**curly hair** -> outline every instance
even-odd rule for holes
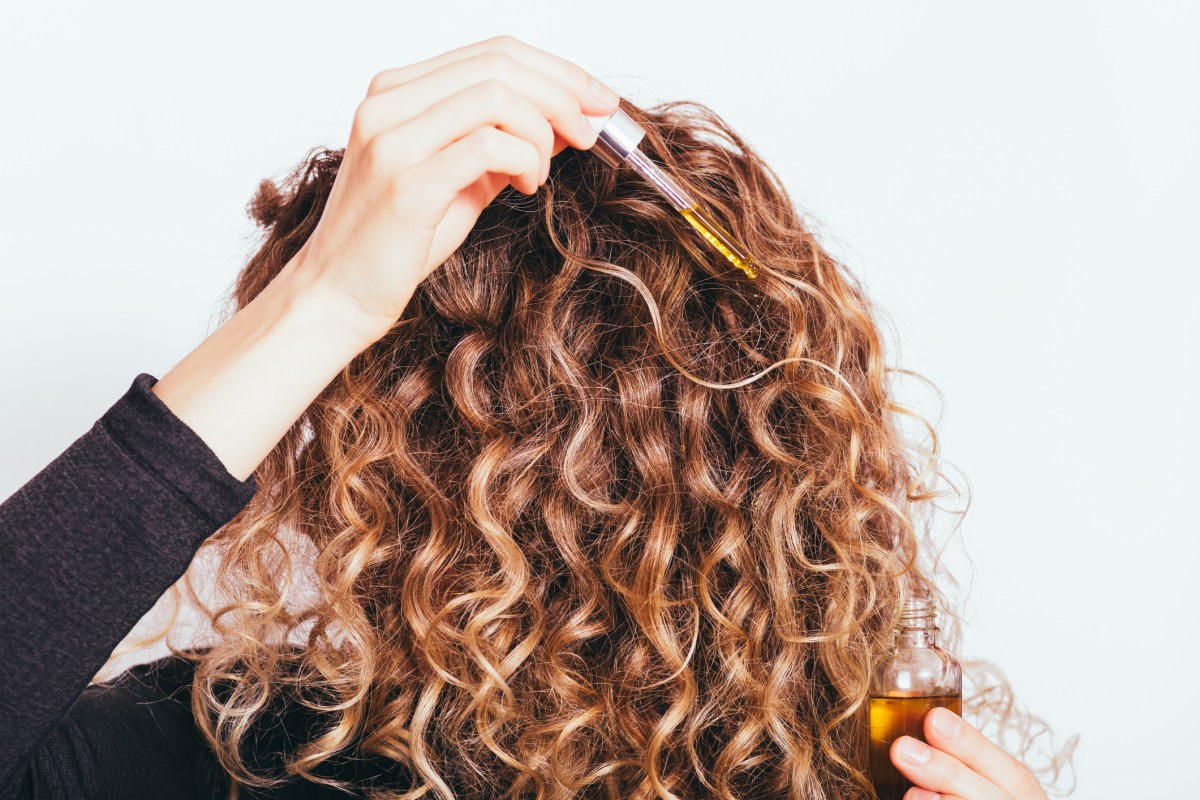
[[[931,540],[919,520],[942,490],[936,434],[919,447],[902,434],[901,418],[924,420],[899,403],[874,308],[859,282],[822,248],[773,171],[731,127],[703,104],[679,101],[644,109],[623,100],[623,108],[648,132],[641,146],[749,247],[763,268],[752,281],[716,253],[639,176],[569,147],[553,160],[549,181],[531,197],[506,188],[451,257],[423,281],[390,332],[354,359],[320,394],[254,473],[260,490],[242,512],[204,544],[220,555],[212,585],[228,601],[207,610],[216,641],[206,649],[171,650],[195,661],[192,705],[198,726],[237,788],[274,786],[294,777],[354,790],[333,767],[355,760],[383,765],[369,797],[840,798],[874,797],[866,772],[865,714],[872,668],[888,652],[902,594],[910,581],[943,598],[927,564]],[[301,249],[320,217],[345,151],[315,147],[284,181],[263,181],[248,208],[264,237],[235,282],[235,308],[247,305]],[[306,736],[266,763],[261,738],[287,703],[311,712]],[[975,713],[1012,703],[992,686],[963,707]],[[308,553],[311,585],[303,596],[293,568]]]

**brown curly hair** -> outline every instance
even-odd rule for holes
[[[352,789],[331,766],[370,759],[404,782],[371,784],[370,797],[820,798],[872,798],[865,772],[865,709],[872,666],[887,652],[906,581],[942,597],[928,565],[930,539],[918,519],[939,492],[938,446],[933,431],[922,450],[902,436],[896,391],[873,308],[854,276],[822,249],[775,174],[729,125],[702,104],[675,101],[644,110],[623,100],[623,108],[648,131],[642,146],[748,247],[764,267],[753,281],[711,250],[639,176],[569,147],[554,159],[549,181],[535,196],[505,189],[451,258],[423,282],[390,332],[343,368],[255,472],[259,492],[239,515],[206,543],[221,559],[211,584],[228,600],[208,610],[216,642],[206,650],[172,650],[195,661],[192,707],[199,727],[237,786],[274,786],[290,776]],[[320,218],[344,151],[317,147],[283,182],[263,181],[249,208],[265,238],[235,282],[236,309],[247,305],[300,249]],[[269,766],[253,751],[284,700],[312,711],[308,735]],[[301,596],[292,568],[310,553],[311,595]],[[989,687],[968,713],[1012,703]]]

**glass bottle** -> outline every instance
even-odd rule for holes
[[[904,597],[894,632],[893,651],[877,665],[872,676],[869,700],[869,771],[879,800],[901,800],[912,784],[893,766],[889,753],[893,741],[905,734],[924,742],[924,716],[933,707],[944,706],[961,715],[961,665],[952,655],[937,645],[938,628],[932,598],[925,593],[911,592]]]

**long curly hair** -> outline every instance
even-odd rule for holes
[[[254,473],[259,490],[245,510],[206,542],[220,560],[208,583],[225,600],[207,609],[215,641],[206,649],[170,649],[196,662],[191,703],[198,726],[237,790],[304,778],[377,797],[867,798],[865,715],[872,667],[889,652],[902,593],[916,584],[940,599],[924,512],[945,489],[933,427],[920,445],[903,434],[901,420],[923,420],[898,402],[876,312],[859,282],[823,249],[773,171],[729,125],[702,104],[675,101],[644,110],[624,100],[622,107],[648,132],[640,148],[667,169],[757,257],[763,269],[753,281],[714,251],[636,174],[569,147],[554,159],[548,183],[531,197],[508,188],[488,207],[459,249],[421,284],[389,333],[359,355],[327,386]],[[264,238],[232,290],[236,312],[262,291],[312,234],[336,177],[343,150],[316,147],[284,181],[264,181],[248,207]],[[267,758],[261,744],[286,707],[305,709],[305,733]],[[964,701],[964,711],[1016,713],[993,686]],[[344,779],[349,763],[376,765],[371,782]]]

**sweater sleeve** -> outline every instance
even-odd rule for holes
[[[141,372],[126,392],[81,437],[0,505],[0,745],[0,798],[10,798],[22,769],[121,640],[184,572],[202,543],[243,509],[257,490],[254,476],[238,482],[203,440],[150,391],[157,378]]]

